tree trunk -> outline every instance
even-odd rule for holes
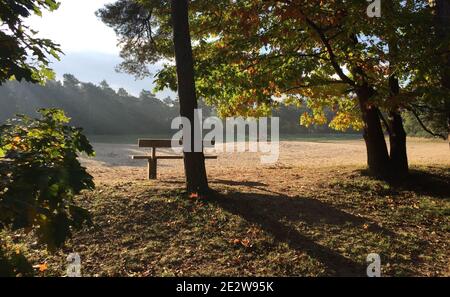
[[[435,3],[436,4],[435,9],[437,33],[438,37],[442,40],[449,37],[450,31],[450,0],[436,0]],[[450,91],[450,55],[448,52],[449,49],[447,45],[443,50],[447,54],[445,54],[443,63],[446,65],[445,69],[441,75],[442,86]],[[448,132],[448,142],[450,148],[450,111],[447,116]]]
[[[407,175],[409,170],[408,166],[408,162],[406,144],[406,133],[404,129],[403,122],[401,115],[397,110],[391,110],[389,114],[389,121],[390,131],[389,135],[390,143],[390,156],[391,174],[394,176],[399,177]]]
[[[363,134],[366,145],[367,153],[367,160],[369,171],[373,175],[381,177],[387,177],[389,170],[389,157],[387,147],[382,128],[379,115],[379,111],[377,107],[370,105],[369,100],[373,94],[373,90],[367,86],[358,88],[357,93],[362,113],[362,117],[364,124],[364,129]]]
[[[408,174],[408,163],[406,143],[406,133],[404,129],[403,122],[401,115],[397,107],[392,107],[389,113],[389,127],[390,157],[391,174],[396,177],[400,177],[404,176]],[[398,80],[393,74],[389,79],[389,85],[392,97],[398,95],[400,90]]]
[[[449,149],[450,147],[450,111],[447,116],[447,122],[448,136],[447,141],[448,139]]]
[[[191,152],[184,152],[184,165],[186,181],[186,187],[189,194],[195,193],[204,194],[209,191],[205,165],[205,160],[203,152],[194,152],[194,136],[196,128],[194,125],[194,111],[198,107],[195,89],[194,71],[192,49],[189,29],[188,10],[188,0],[171,0],[171,10],[173,26],[173,39],[175,52],[180,108],[180,115],[188,119],[191,124],[191,144],[192,142]],[[188,137],[183,138],[188,140]]]
[[[400,93],[400,87],[398,79],[396,76],[396,61],[398,57],[399,50],[397,37],[393,36],[388,37],[389,55],[389,62],[390,74],[388,83],[389,85],[390,94],[389,103],[391,104],[388,116],[387,130],[389,134],[390,152],[390,170],[391,177],[402,177],[408,174],[408,163],[406,143],[406,131],[404,130],[403,121],[399,107],[395,99]],[[393,13],[392,17],[397,14],[396,7],[393,2],[388,1],[385,4],[387,8],[387,13]]]

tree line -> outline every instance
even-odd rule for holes
[[[39,108],[62,108],[70,118],[72,125],[84,128],[85,132],[89,134],[119,134],[170,133],[170,121],[177,113],[175,108],[159,100],[149,91],[143,90],[137,98],[129,94],[123,89],[113,90],[105,80],[98,85],[90,83],[81,82],[72,75],[66,73],[62,82],[50,80],[43,85],[21,82],[9,82],[0,87],[0,123],[18,113],[34,116]]]
[[[102,81],[98,85],[88,82],[81,82],[74,75],[64,74],[62,81],[49,80],[44,84],[36,84],[24,82],[10,81],[0,87],[0,123],[4,123],[8,119],[12,118],[17,114],[25,114],[31,116],[37,116],[37,110],[41,108],[61,108],[71,119],[70,125],[82,127],[87,134],[92,135],[144,134],[169,135],[173,132],[170,128],[172,119],[179,115],[179,100],[168,97],[162,100],[158,99],[150,91],[142,90],[139,96],[134,96],[128,93],[124,88],[120,88],[116,91],[110,87],[106,81]],[[312,112],[308,109],[303,107],[282,105],[274,110],[274,116],[280,117],[280,133],[289,135],[327,133],[339,133],[326,125],[314,125],[307,127],[300,125],[300,115]],[[213,109],[200,102],[206,116],[217,114]],[[333,119],[333,113],[330,109],[326,114],[328,120]],[[350,133],[359,133],[356,131],[346,131]]]

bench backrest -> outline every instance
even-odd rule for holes
[[[138,146],[142,148],[171,148],[172,146],[172,141],[169,139],[139,139],[138,142]],[[215,141],[210,142],[208,141],[204,141],[203,144],[204,147],[214,147],[215,145]],[[182,141],[180,141],[180,143],[179,147],[183,146],[182,145]]]

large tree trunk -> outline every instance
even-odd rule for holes
[[[390,129],[389,133],[390,147],[390,158],[391,172],[392,176],[400,177],[408,174],[408,163],[406,143],[406,133],[404,129],[403,122],[400,112],[394,109],[389,112],[389,123]]]
[[[171,0],[171,6],[173,29],[173,37],[175,52],[180,108],[180,115],[190,120],[191,126],[191,144],[192,142],[191,152],[184,152],[184,165],[186,181],[186,187],[189,194],[195,193],[204,194],[209,191],[205,165],[205,160],[203,152],[194,152],[194,136],[196,128],[194,124],[195,109],[198,107],[195,89],[194,71],[191,41],[190,37],[188,15],[188,0]],[[190,137],[184,137],[185,140]]]
[[[390,173],[392,177],[402,177],[408,174],[408,163],[406,143],[406,131],[404,130],[403,121],[399,107],[395,99],[400,93],[400,87],[398,79],[396,76],[396,62],[399,50],[397,37],[394,35],[388,38],[389,52],[390,75],[388,83],[389,85],[391,104],[388,116],[387,130],[389,134],[390,152],[390,166],[391,171]],[[397,14],[396,7],[393,2],[387,1],[385,4],[387,9],[387,13]]]
[[[397,107],[392,107],[389,113],[389,126],[388,133],[389,131],[390,153],[390,158],[391,172],[392,176],[399,177],[404,176],[408,174],[408,163],[406,143],[406,133],[404,129],[403,122],[400,112]],[[398,80],[393,74],[389,79],[389,84],[391,96],[395,96],[399,94],[400,89]]]
[[[357,91],[357,95],[359,100],[364,126],[363,134],[366,145],[367,153],[367,162],[370,173],[376,176],[383,177],[387,177],[389,173],[389,157],[387,147],[382,128],[378,108],[370,104],[369,99],[373,94],[373,90],[367,86],[362,86]]]

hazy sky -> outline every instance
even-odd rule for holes
[[[59,9],[51,13],[44,13],[43,17],[33,16],[28,23],[40,32],[38,36],[52,39],[55,42],[60,44],[65,55],[61,57],[61,61],[56,61],[51,65],[60,80],[64,73],[72,73],[80,80],[98,83],[104,79],[115,89],[123,87],[136,96],[143,89],[152,90],[153,86],[151,77],[138,81],[131,75],[115,72],[115,66],[121,62],[116,36],[113,30],[102,23],[95,15],[95,11],[114,0],[61,0],[61,5]],[[158,98],[163,98],[174,93],[168,92],[157,93]],[[151,72],[156,72],[151,68]]]

